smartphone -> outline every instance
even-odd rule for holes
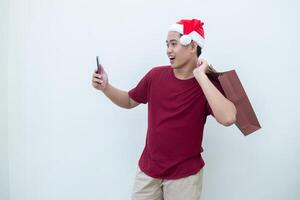
[[[97,72],[95,73],[101,74],[101,69],[98,56],[96,56],[97,66]]]

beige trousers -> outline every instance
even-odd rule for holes
[[[156,179],[149,176],[144,173],[138,168],[138,170],[135,178],[135,182],[133,187],[132,200],[200,200],[202,190],[203,178],[203,168],[196,174],[184,178],[173,180]]]

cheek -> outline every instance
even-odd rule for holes
[[[176,58],[182,58],[184,52],[182,48],[179,46],[175,48],[174,47],[174,52],[176,56]]]
[[[185,61],[187,58],[186,52],[182,50],[180,51],[178,51],[176,55],[176,58],[178,58],[178,60],[183,61]]]

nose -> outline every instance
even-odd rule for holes
[[[172,53],[172,49],[169,45],[169,47],[167,47],[167,55],[168,55]]]

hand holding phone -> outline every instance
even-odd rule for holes
[[[97,69],[95,69],[95,71],[93,75],[92,82],[93,87],[104,92],[104,91],[107,87],[108,83],[108,78],[107,74],[104,69],[102,65],[100,64],[98,56],[96,57],[97,65]]]

